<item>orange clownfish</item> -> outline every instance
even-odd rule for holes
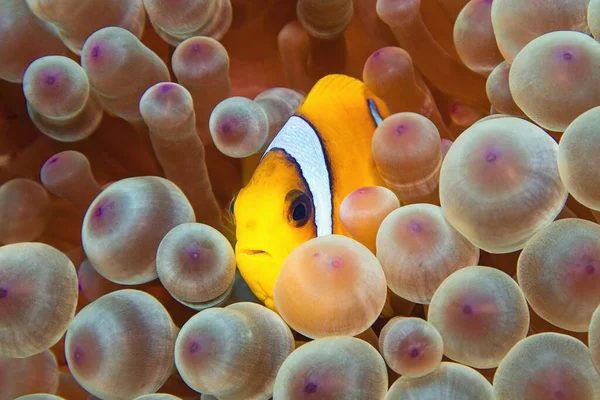
[[[240,190],[232,202],[231,209],[236,228],[236,260],[240,273],[254,294],[268,307],[275,310],[273,295],[275,281],[288,254],[299,245],[318,236],[334,234],[348,235],[340,221],[339,210],[342,200],[353,191],[361,187],[383,185],[383,181],[377,171],[371,152],[372,137],[377,126],[389,113],[385,103],[368,90],[365,84],[359,80],[343,75],[329,75],[318,81],[297,110],[282,127],[265,152],[248,184]]]

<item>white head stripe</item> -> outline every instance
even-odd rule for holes
[[[308,186],[313,198],[317,236],[329,235],[333,233],[332,211],[333,207],[330,179],[325,153],[317,133],[305,120],[293,114],[282,127],[265,152],[266,155],[272,149],[277,148],[282,150],[295,159]]]

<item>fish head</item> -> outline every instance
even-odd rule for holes
[[[267,152],[257,167],[249,183],[241,189],[233,201],[231,209],[236,228],[236,243],[235,250],[238,269],[255,296],[271,309],[275,310],[273,295],[275,282],[285,260],[291,251],[303,243],[316,236],[316,228],[313,201],[308,187],[296,165],[285,152],[276,149]]]

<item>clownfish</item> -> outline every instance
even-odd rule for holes
[[[276,311],[273,295],[275,281],[288,254],[301,244],[315,237],[333,234],[349,235],[340,221],[339,210],[342,200],[354,190],[366,186],[385,185],[375,166],[371,151],[372,138],[377,125],[390,114],[385,103],[371,92],[362,81],[343,75],[328,75],[317,82],[301,105],[282,127],[264,153],[247,185],[240,190],[232,201],[230,208],[231,217],[235,224],[236,241],[235,252],[239,271],[255,296],[268,307]]]

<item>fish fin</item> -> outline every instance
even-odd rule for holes
[[[343,74],[332,74],[321,78],[313,87],[304,101],[297,110],[297,114],[303,116],[317,127],[320,135],[328,136],[323,130],[326,125],[344,126],[341,130],[345,131],[354,130],[364,122],[371,126],[375,127],[385,118],[389,115],[389,111],[384,102],[368,89],[365,83],[358,79]],[[371,129],[362,130],[372,136]]]
[[[231,217],[228,207],[226,209],[222,210],[221,215],[221,219],[223,223],[224,229],[223,234],[231,244],[234,248],[236,241],[236,231],[235,224]]]
[[[346,75],[338,74],[331,74],[320,79],[313,87],[310,91],[305,101],[306,104],[311,98],[322,97],[326,98],[333,97],[337,98],[351,96],[351,97],[358,96],[362,99],[368,90],[363,82],[355,78]]]

